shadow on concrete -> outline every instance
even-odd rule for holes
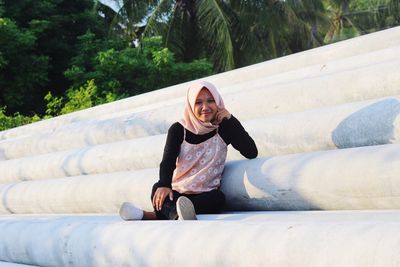
[[[266,175],[282,170],[282,164],[278,162],[268,166],[268,161],[275,159],[270,157],[239,161],[228,162],[225,167],[224,176],[221,189],[227,195],[226,204],[226,210],[231,211],[260,211],[313,210],[318,210],[322,209],[295,191],[299,180],[298,174],[301,173],[303,168],[307,168],[310,161],[317,157],[316,153],[311,153],[297,158],[290,164],[290,170],[287,171],[287,178],[279,184],[270,177]]]
[[[394,122],[400,113],[400,103],[397,99],[389,98],[370,105],[352,114],[341,122],[332,133],[332,140],[338,149],[346,148],[366,146],[386,144],[391,143],[394,138]]]

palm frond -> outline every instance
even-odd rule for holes
[[[153,6],[155,6],[157,2],[156,0],[149,0],[145,1],[137,0],[114,0],[114,2],[118,8],[114,15],[110,24],[110,32],[115,32],[126,36],[132,41],[138,38],[138,32],[144,19],[148,14]]]
[[[180,12],[180,8],[178,5],[174,5],[174,7],[170,17],[165,35],[164,39],[165,41],[165,46],[169,48],[175,55],[179,60],[183,60],[185,56],[185,44],[183,35],[186,33],[182,29],[185,22],[182,16],[184,15]]]
[[[389,8],[389,14],[393,16],[397,22],[398,23],[400,23],[400,0],[390,0],[388,4]]]
[[[95,10],[101,14],[104,18],[107,24],[110,33],[114,31],[121,32],[121,28],[119,24],[118,26],[118,21],[122,21],[122,18],[120,18],[118,12],[113,9],[108,5],[104,4],[100,1],[96,1],[94,8]]]
[[[216,65],[217,69],[222,70],[230,70],[235,67],[234,56],[233,40],[231,32],[231,27],[229,19],[223,9],[222,5],[224,5],[223,1],[211,0],[205,0],[201,1],[197,1],[196,7],[198,26],[202,37],[212,54],[212,59]]]
[[[171,0],[163,0],[159,1],[156,2],[158,2],[156,6],[151,10],[146,20],[146,25],[143,33],[143,37],[146,36],[159,35],[163,35],[165,31],[165,25],[167,22],[171,12],[171,9],[173,5],[173,1]]]

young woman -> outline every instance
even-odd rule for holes
[[[187,220],[196,219],[196,214],[213,213],[219,213],[224,205],[225,196],[219,189],[227,153],[227,146],[230,144],[244,156],[250,159],[257,157],[258,152],[255,143],[245,130],[239,121],[226,110],[222,99],[215,86],[209,82],[203,81],[192,84],[188,90],[183,119],[175,123],[169,128],[163,156],[160,166],[159,180],[153,187],[151,198],[154,211],[144,211],[136,207],[132,203],[126,202],[121,206],[120,213],[121,217],[126,220],[177,219]]]

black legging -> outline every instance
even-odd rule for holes
[[[176,202],[179,196],[185,196],[189,198],[192,202],[195,208],[196,214],[213,214],[221,212],[223,206],[225,201],[225,197],[223,193],[219,190],[214,190],[198,194],[182,194],[174,190],[173,191],[173,200],[171,201],[168,196],[165,198],[161,211],[156,211],[157,219],[164,220],[173,220],[177,219]],[[151,200],[152,200],[156,190],[160,187],[158,183],[154,184],[152,189]]]

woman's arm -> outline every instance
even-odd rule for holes
[[[163,155],[159,170],[159,185],[163,187],[167,187],[171,188],[171,184],[173,173],[176,167],[176,161],[178,156],[180,152],[180,147],[183,140],[183,126],[177,122],[175,123],[169,128]]]
[[[258,154],[258,150],[254,141],[249,135],[241,124],[238,119],[237,119],[232,115],[229,119],[225,119],[220,123],[219,132],[221,136],[227,144],[231,144],[236,149],[245,157],[249,159],[256,158]]]

